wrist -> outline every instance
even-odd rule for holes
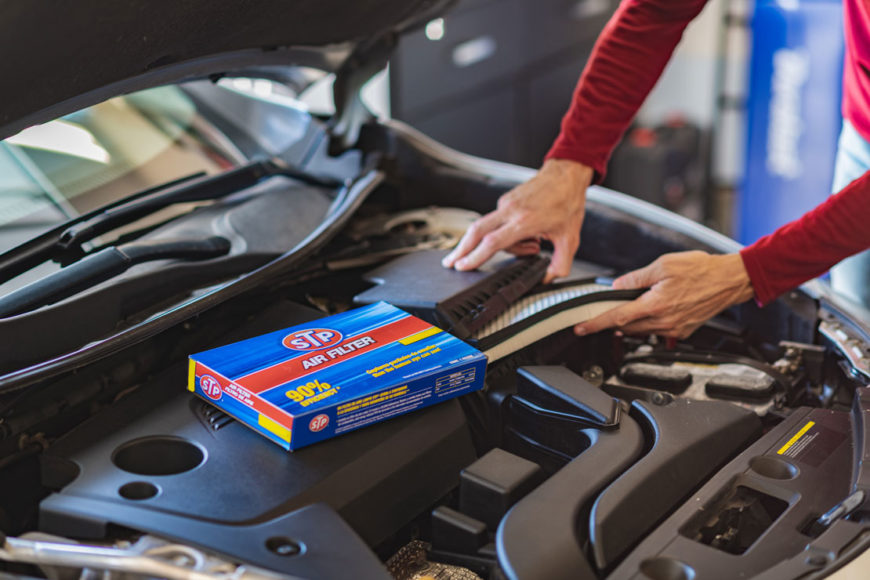
[[[553,178],[565,183],[570,183],[573,189],[579,192],[585,197],[585,192],[594,177],[594,170],[590,167],[582,163],[573,160],[565,159],[547,159],[542,166],[539,172]]]
[[[714,257],[717,259],[720,272],[723,278],[730,281],[734,294],[734,303],[741,303],[749,300],[753,298],[755,294],[751,279],[739,253],[734,253]]]

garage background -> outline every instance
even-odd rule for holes
[[[839,127],[840,74],[842,63],[842,9],[839,0],[712,0],[690,26],[664,74],[614,154],[605,185],[671,209],[748,243],[813,207],[827,195]],[[573,90],[596,39],[617,6],[619,0],[462,0],[444,17],[403,38],[386,74],[369,91],[382,113],[407,122],[436,139],[463,152],[536,168],[556,136]],[[812,56],[806,78],[792,87],[801,105],[802,120],[793,147],[804,170],[789,179],[772,175],[767,150],[784,130],[771,119],[783,117],[770,114],[784,98],[773,90],[773,57],[780,48]]]

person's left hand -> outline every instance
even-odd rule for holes
[[[650,288],[643,295],[628,304],[615,308],[593,319],[575,326],[575,333],[581,335],[594,333],[614,326],[627,334],[655,334],[668,337],[686,338],[705,322],[729,306],[748,300],[755,294],[740,254],[712,255],[699,251],[691,251],[663,255],[648,266],[624,275],[614,281],[613,289],[631,289]]]

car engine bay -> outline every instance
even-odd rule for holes
[[[540,285],[547,258],[499,255],[476,273],[444,270],[439,262],[476,217],[489,209],[512,183],[433,155],[432,145],[408,129],[376,124],[360,137],[364,153],[351,152],[353,173],[333,167],[307,182],[289,174],[270,175],[144,233],[138,240],[160,241],[217,236],[230,241],[226,253],[195,260],[164,259],[135,265],[120,276],[0,321],[7,352],[0,363],[7,382],[0,381],[0,529],[5,535],[0,568],[12,575],[54,578],[333,578],[650,578],[815,577],[867,549],[870,533],[866,502],[870,479],[863,462],[870,455],[867,329],[830,304],[798,289],[762,310],[751,303],[731,309],[681,342],[609,332],[578,338],[571,325],[639,294],[611,289],[609,279],[667,252],[688,249],[720,251],[704,241],[592,199],[573,273],[552,285]],[[188,354],[382,300],[391,303],[466,340],[490,358],[484,390],[289,454],[185,390]],[[110,348],[114,336],[148,327],[166,311],[180,317],[140,339],[116,345],[100,358],[29,378],[18,370],[56,359],[82,344]],[[223,285],[279,262],[289,247],[301,250],[284,269],[218,301]],[[214,302],[182,320],[180,314],[198,299]]]

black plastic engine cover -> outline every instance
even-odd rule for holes
[[[608,578],[699,578],[722,579],[758,577],[771,578],[798,578],[823,567],[863,531],[862,524],[841,519],[819,533],[813,533],[811,524],[821,515],[845,499],[851,492],[851,468],[853,452],[849,413],[820,409],[803,408],[796,411],[721,470],[634,549]]]
[[[43,457],[43,483],[57,491],[40,505],[40,527],[43,531],[79,538],[103,538],[110,523],[194,544],[269,568],[306,577],[332,577],[341,570],[365,571],[365,553],[376,566],[381,566],[359,538],[371,547],[383,541],[458,485],[460,470],[476,458],[464,415],[457,400],[374,425],[291,454],[185,391],[186,365],[179,363],[140,387],[138,391],[100,413],[51,447]],[[309,547],[294,558],[276,556],[265,548],[265,541],[277,533],[285,534],[299,533],[291,538]],[[311,526],[311,510],[319,511],[323,526]],[[361,560],[348,568],[347,549]],[[307,524],[294,525],[294,518],[308,520]],[[321,541],[332,533],[332,541]]]

